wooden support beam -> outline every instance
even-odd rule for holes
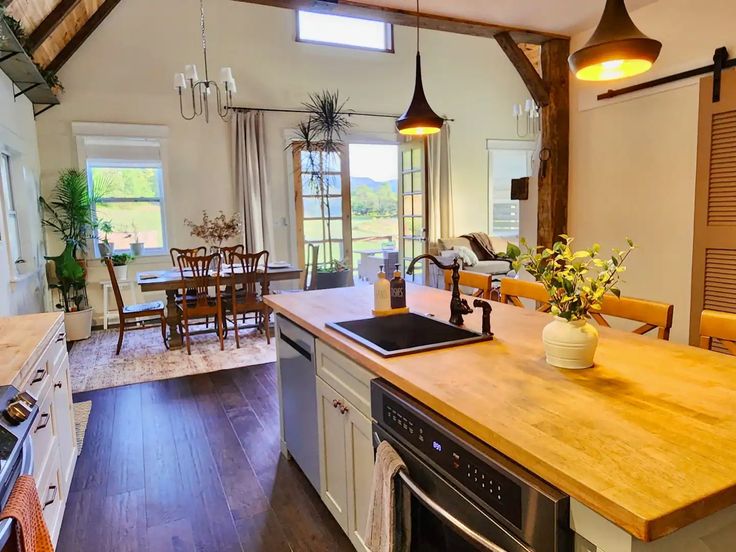
[[[25,45],[27,50],[31,53],[35,52],[38,48],[51,34],[71,11],[78,5],[81,0],[61,0],[52,10],[30,34]]]
[[[497,33],[494,37],[501,48],[516,69],[525,84],[536,104],[543,107],[549,105],[549,94],[547,86],[532,63],[523,51],[517,44],[508,31]]]
[[[569,71],[567,59],[569,54],[569,40],[555,39],[544,43],[541,48],[541,59],[542,75],[549,93],[549,104],[541,110],[542,136],[540,158],[548,157],[547,161],[540,161],[539,181],[537,245],[549,247],[562,234],[566,233],[569,166],[569,111]]]
[[[415,27],[417,23],[416,12],[408,10],[375,5],[365,2],[359,2],[352,0],[327,1],[323,0],[234,0],[241,2],[290,9],[306,9],[317,12],[384,21],[391,24],[402,26]],[[419,28],[492,38],[499,32],[508,32],[515,41],[536,44],[540,44],[550,39],[557,38],[568,38],[563,35],[463,19],[444,15],[424,13],[419,18]]]
[[[55,73],[64,65],[77,50],[96,29],[115,7],[119,4],[120,0],[105,0],[97,9],[78,31],[47,66],[46,69]]]

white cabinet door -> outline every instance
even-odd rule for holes
[[[345,434],[345,429],[347,417],[341,413],[339,405],[344,403],[344,398],[317,376],[318,412],[318,431],[320,460],[321,492],[322,500],[343,529],[348,532],[348,483],[346,466],[347,462]]]
[[[348,535],[356,549],[361,552],[369,552],[363,541],[363,537],[367,520],[370,499],[374,459],[374,454],[371,437],[372,433],[372,426],[371,421],[352,405],[348,403],[346,431],[347,457],[347,474],[349,487],[348,494]]]
[[[74,422],[72,397],[69,376],[69,363],[68,354],[65,353],[61,361],[61,366],[57,369],[53,383],[53,402],[60,457],[60,466],[63,496],[67,495],[76,461],[77,447]]]

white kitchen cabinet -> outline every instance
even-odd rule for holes
[[[321,485],[320,493],[323,501],[343,529],[347,533],[348,521],[348,491],[347,473],[346,426],[346,417],[340,412],[339,405],[343,399],[339,394],[321,379],[317,376],[318,410],[318,431]]]
[[[317,366],[318,426],[322,499],[358,551],[367,552],[363,538],[369,506],[374,458],[370,412],[370,382],[375,376],[322,342],[317,341]]]
[[[58,369],[53,379],[53,400],[59,446],[60,463],[62,488],[64,496],[67,496],[71,482],[77,454],[77,444],[76,440],[71,387],[69,377],[69,355],[65,353]]]

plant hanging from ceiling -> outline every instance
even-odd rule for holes
[[[308,113],[308,118],[298,124],[294,138],[299,144],[301,152],[301,174],[318,199],[320,211],[322,228],[326,249],[324,258],[328,264],[327,270],[336,272],[346,270],[342,259],[335,259],[332,246],[332,221],[330,196],[340,196],[341,190],[336,188],[341,180],[331,173],[339,172],[343,136],[353,126],[349,119],[349,112],[345,110],[346,101],[340,100],[339,91],[331,92],[326,90],[319,93],[312,93],[303,105]]]

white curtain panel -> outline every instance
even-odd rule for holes
[[[235,183],[243,227],[245,249],[249,252],[257,252],[265,249],[273,251],[273,230],[270,191],[267,166],[266,147],[263,111],[238,111],[232,121],[235,169]]]
[[[454,237],[453,193],[452,188],[450,138],[450,126],[447,121],[443,126],[441,132],[428,137],[428,161],[427,190],[429,201],[429,216],[428,237],[430,244],[436,244],[440,237]]]

